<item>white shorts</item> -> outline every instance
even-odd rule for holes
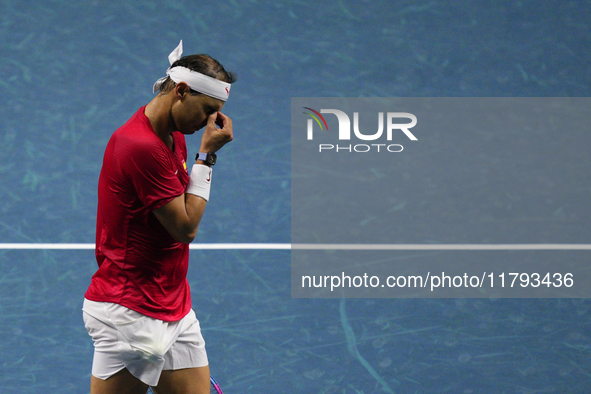
[[[96,302],[84,299],[83,314],[85,326],[94,342],[95,347],[92,370],[92,375],[103,380],[126,368],[136,377],[149,386],[157,386],[162,371],[207,366],[208,362],[204,340],[201,334],[199,322],[192,309],[181,321],[169,322],[149,317],[117,304],[102,302]]]

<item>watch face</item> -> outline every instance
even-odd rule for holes
[[[202,160],[206,162],[206,164],[210,165],[211,166],[215,164],[217,159],[217,155],[214,153],[197,153],[196,158],[196,160]]]

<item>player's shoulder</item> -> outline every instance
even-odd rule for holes
[[[152,149],[157,150],[162,149],[163,145],[158,136],[153,131],[148,119],[139,111],[135,114],[123,125],[116,130],[111,138],[118,144],[128,150],[137,150]]]

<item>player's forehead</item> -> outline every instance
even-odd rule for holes
[[[200,95],[201,101],[200,99],[200,104],[206,112],[213,112],[220,111],[223,107],[225,102],[221,100],[205,95]]]

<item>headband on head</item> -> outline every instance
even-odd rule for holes
[[[191,70],[185,67],[178,66],[173,68],[169,67],[166,73],[175,83],[184,82],[192,89],[211,97],[224,101],[228,100],[231,84],[222,81]],[[168,58],[171,65],[176,61],[180,59],[183,52],[182,39],[179,44],[170,54]],[[167,77],[164,77],[157,80],[153,87],[153,92],[156,93],[161,87]]]

